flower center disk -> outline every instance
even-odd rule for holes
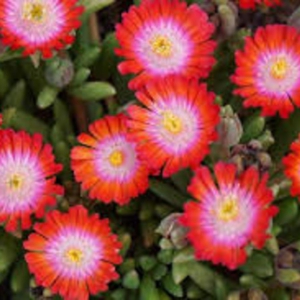
[[[23,185],[24,180],[23,180],[22,176],[21,176],[17,174],[13,174],[9,179],[7,183],[10,190],[16,190],[20,189]]]
[[[271,66],[271,75],[276,79],[282,79],[286,77],[288,70],[288,64],[285,58],[277,58],[273,64]]]
[[[44,19],[46,15],[46,9],[44,5],[42,3],[38,2],[31,3],[27,2],[25,2],[25,3],[23,6],[23,12],[22,17],[24,20],[36,22],[42,22]]]
[[[172,43],[168,37],[161,35],[159,35],[151,39],[150,43],[152,51],[156,54],[163,57],[170,57],[172,52]]]
[[[77,249],[71,249],[66,252],[66,257],[70,263],[75,264],[80,264],[82,262],[83,258],[83,254],[81,250]]]
[[[182,121],[178,116],[173,113],[169,111],[163,113],[163,125],[165,129],[174,134],[177,134],[181,132],[182,130]]]
[[[109,157],[109,162],[110,160],[111,165],[117,167],[122,165],[124,160],[124,156],[122,152],[118,150],[116,150],[112,152]]]
[[[239,212],[237,200],[235,197],[231,196],[227,197],[226,197],[224,201],[220,204],[220,206],[217,211],[217,218],[225,222],[234,220],[238,215]]]

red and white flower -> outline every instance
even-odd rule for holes
[[[52,148],[49,144],[43,145],[41,134],[35,134],[31,136],[25,132],[15,132],[9,129],[0,131],[0,166],[1,170],[0,175],[0,222],[5,224],[5,228],[9,231],[17,229],[19,224],[24,229],[28,229],[31,224],[31,216],[35,215],[40,218],[44,216],[46,206],[55,206],[56,202],[55,196],[63,194],[63,188],[55,183],[55,175],[62,169],[62,165],[55,163]]]
[[[130,129],[129,134],[130,139],[137,143],[137,148],[142,158],[148,162],[149,167],[155,171],[163,167],[163,176],[169,176],[183,168],[190,167],[196,167],[199,163],[210,151],[209,144],[217,138],[216,127],[219,122],[219,107],[214,102],[215,96],[213,92],[208,92],[205,84],[199,84],[197,80],[189,80],[183,77],[170,76],[158,81],[150,82],[142,89],[136,93],[137,98],[145,106],[131,105],[128,109],[129,119],[127,123]]]
[[[207,77],[215,61],[213,57],[213,53],[216,43],[210,39],[214,30],[214,25],[208,21],[208,16],[198,5],[194,4],[188,7],[184,1],[176,0],[144,0],[138,7],[132,6],[128,13],[123,14],[122,23],[117,25],[116,30],[116,36],[120,44],[120,48],[115,50],[117,54],[125,58],[125,60],[119,64],[119,71],[123,74],[131,73],[136,74],[135,78],[131,80],[129,87],[133,89],[141,88],[149,79],[159,79],[171,74],[181,74],[188,78],[203,78]]]
[[[89,294],[95,295],[100,292],[108,290],[108,284],[111,280],[115,280],[119,277],[115,270],[115,264],[119,264],[123,261],[119,253],[121,246],[117,239],[117,236],[111,233],[108,220],[99,218],[97,214],[89,216],[87,211],[83,206],[79,205],[71,208],[68,213],[62,213],[58,211],[53,211],[48,214],[44,223],[36,223],[34,227],[35,232],[31,234],[24,243],[24,248],[28,251],[25,256],[30,272],[34,274],[37,284],[48,288],[55,294],[59,294],[66,300],[89,300]]]
[[[74,41],[74,35],[73,30],[77,29],[81,24],[79,18],[83,11],[83,7],[77,5],[79,0],[0,0],[0,25],[1,43],[14,49],[22,48],[24,55],[29,55],[33,54],[37,51],[41,52],[44,58],[51,58],[53,50],[59,50]]]
[[[268,177],[266,173],[260,178],[258,171],[253,166],[248,169],[239,176],[237,174],[237,169],[235,165],[218,162],[214,168],[214,174],[216,178],[217,186],[211,174],[207,167],[199,167],[187,190],[200,202],[188,202],[185,206],[185,211],[180,221],[189,228],[188,238],[194,247],[196,258],[202,260],[209,260],[216,264],[222,264],[230,269],[234,269],[245,263],[247,256],[245,247],[251,245],[259,249],[263,247],[269,236],[267,232],[272,218],[277,213],[278,208],[270,205],[273,199],[272,191],[266,185]]]
[[[76,180],[82,183],[82,188],[89,191],[89,195],[92,199],[96,199],[108,203],[114,201],[121,205],[127,203],[133,198],[146,191],[148,187],[148,176],[149,172],[145,163],[140,158],[139,153],[136,148],[136,143],[128,140],[128,129],[126,125],[127,116],[121,114],[116,116],[107,116],[91,124],[89,128],[90,134],[81,134],[78,138],[79,142],[84,145],[73,147],[71,154],[71,166],[74,171]]]
[[[239,87],[234,92],[245,99],[244,104],[245,107],[261,107],[263,116],[273,116],[278,112],[282,118],[287,118],[294,109],[294,105],[300,108],[300,35],[296,28],[284,25],[269,25],[264,28],[259,28],[256,32],[253,38],[251,37],[246,38],[244,49],[236,52],[236,61],[237,67],[235,73],[232,77],[232,81]]]

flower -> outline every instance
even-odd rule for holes
[[[282,118],[287,118],[294,109],[293,102],[298,108],[300,105],[300,54],[299,50],[300,44],[300,36],[295,28],[284,25],[270,25],[263,28],[259,28],[252,39],[251,37],[246,38],[244,50],[236,52],[236,61],[237,67],[235,73],[232,77],[232,81],[239,87],[234,92],[244,98],[244,107],[262,107],[262,115],[269,116],[275,115],[277,111]]]
[[[54,294],[59,294],[66,300],[87,300],[90,294],[94,295],[102,291],[107,291],[109,282],[118,278],[114,264],[120,264],[122,260],[119,254],[121,243],[117,241],[117,236],[111,233],[108,220],[99,218],[97,214],[89,216],[87,210],[80,205],[73,207],[66,213],[55,211],[49,212],[44,223],[35,223],[34,228],[35,232],[31,234],[24,243],[24,248],[28,251],[25,256],[30,272],[34,274],[37,284],[49,288]]]
[[[250,244],[259,249],[263,247],[266,240],[269,236],[267,232],[270,225],[271,218],[277,213],[278,209],[276,206],[270,206],[273,196],[272,192],[266,185],[268,176],[265,172],[261,179],[256,168],[250,167],[239,176],[237,174],[237,167],[233,164],[220,162],[215,165],[214,170],[217,182],[216,185],[207,167],[202,166],[198,168],[187,190],[200,202],[189,202],[185,204],[183,216],[181,218],[182,223],[189,228],[189,232],[187,236],[195,249],[196,258],[202,260],[209,260],[216,264],[222,264],[230,269],[234,269],[246,262],[246,247]]]
[[[150,79],[155,79],[159,80],[169,74],[181,74],[189,78],[203,78],[207,77],[215,61],[212,55],[216,45],[215,41],[210,40],[211,36],[214,31],[214,25],[208,22],[208,16],[198,5],[194,4],[188,7],[185,2],[178,0],[144,0],[138,7],[132,6],[128,13],[123,14],[122,23],[116,26],[116,36],[121,48],[115,50],[117,55],[124,57],[125,61],[121,62],[118,67],[120,72],[123,74],[133,73],[137,75],[129,84],[130,89],[136,89],[143,86]]]
[[[55,195],[63,195],[63,188],[55,183],[55,179],[54,175],[62,170],[62,165],[55,163],[52,148],[49,144],[43,145],[41,134],[35,134],[31,136],[24,131],[16,132],[10,129],[0,130],[0,164],[1,168],[0,177],[0,223],[5,223],[5,227],[7,231],[13,231],[18,228],[19,222],[23,229],[28,229],[31,225],[31,215],[35,214],[39,218],[44,216],[46,207],[56,205],[56,200]]]
[[[0,0],[0,31],[2,38],[1,42],[13,49],[24,48],[23,55],[33,55],[36,51],[40,51],[44,58],[51,58],[53,50],[60,50],[67,44],[71,44],[74,40],[74,34],[71,32],[80,26],[79,18],[83,11],[83,6],[77,6],[78,0]]]
[[[260,4],[264,4],[266,6],[271,7],[279,5],[281,5],[281,0],[239,0],[239,6],[243,9],[255,9],[255,6]]]
[[[291,144],[290,148],[291,152],[286,156],[284,157],[282,161],[284,166],[284,172],[286,176],[290,179],[292,183],[290,191],[292,196],[299,196],[300,198],[300,180],[299,176],[300,166],[300,134],[297,139]]]
[[[154,170],[163,167],[163,176],[168,177],[182,168],[197,166],[202,159],[209,153],[209,144],[217,138],[216,127],[219,121],[219,106],[213,103],[215,96],[213,93],[207,91],[205,84],[200,84],[194,79],[189,80],[183,77],[171,76],[159,81],[150,82],[142,89],[136,93],[137,98],[146,106],[144,107],[132,105],[128,108],[129,120],[127,123],[130,129],[130,139],[138,143],[138,150],[142,156]]]
[[[102,119],[92,123],[89,127],[90,134],[83,133],[78,137],[78,141],[84,146],[77,146],[72,149],[71,156],[71,166],[74,171],[76,180],[82,183],[82,189],[89,190],[89,195],[92,199],[96,198],[107,203],[114,201],[122,205],[127,203],[133,198],[146,191],[148,187],[148,175],[149,171],[144,162],[140,160],[135,143],[128,140],[128,129],[125,124],[126,120],[126,116],[121,114],[116,116],[107,116]]]

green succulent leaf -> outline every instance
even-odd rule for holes
[[[104,99],[108,97],[115,96],[116,92],[115,88],[110,84],[106,82],[88,82],[81,85],[81,86],[69,89],[69,93],[73,96],[79,99],[87,101],[96,101]]]

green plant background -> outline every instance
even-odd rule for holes
[[[209,12],[211,19],[217,23],[215,38],[219,41],[216,54],[217,62],[208,80],[209,89],[217,93],[217,102],[221,105],[224,119],[233,120],[235,115],[241,121],[242,131],[236,142],[244,145],[243,152],[239,152],[235,158],[241,164],[256,164],[270,171],[270,185],[276,196],[275,203],[281,208],[270,229],[271,237],[262,251],[249,250],[249,258],[246,264],[234,272],[207,262],[195,261],[192,248],[185,242],[183,229],[177,226],[174,221],[176,213],[181,213],[183,204],[192,197],[185,191],[192,174],[190,170],[183,170],[168,179],[152,178],[149,190],[126,206],[121,207],[114,204],[106,205],[96,202],[91,202],[74,181],[69,159],[70,150],[76,143],[76,134],[87,130],[88,124],[108,114],[113,115],[123,110],[126,105],[135,100],[134,93],[126,87],[131,76],[121,76],[116,69],[120,59],[115,56],[114,49],[118,44],[114,36],[114,26],[120,19],[121,13],[131,5],[131,1],[97,0],[81,0],[86,7],[86,11],[82,18],[83,26],[77,31],[75,45],[47,61],[40,60],[38,56],[23,58],[20,53],[7,49],[0,54],[0,103],[5,128],[23,129],[30,133],[41,132],[45,142],[52,143],[57,161],[64,165],[64,170],[58,177],[66,189],[66,195],[58,199],[58,208],[64,212],[71,205],[78,203],[84,204],[88,209],[110,219],[113,230],[123,243],[122,255],[125,262],[117,268],[121,279],[112,283],[108,292],[99,294],[90,299],[132,300],[205,299],[229,300],[248,299],[272,299],[276,300],[295,299],[300,288],[300,216],[298,200],[289,196],[289,183],[282,174],[281,158],[287,153],[290,144],[300,132],[299,111],[295,111],[287,121],[276,118],[262,118],[257,110],[243,110],[241,99],[232,95],[233,86],[228,78],[234,71],[234,52],[243,46],[244,38],[252,33],[257,27],[270,23],[291,23],[297,27],[299,11],[296,1],[284,1],[284,7],[268,9],[260,6],[255,11],[241,12],[234,1],[221,0],[217,1],[185,1],[200,5]],[[0,230],[0,299],[26,300],[31,299],[61,299],[48,290],[37,286],[25,263],[22,242],[28,236],[29,232],[12,236]],[[232,158],[232,145],[221,145],[216,143],[212,145],[211,155],[203,162],[210,167],[219,159],[228,160]],[[234,123],[230,121],[227,130],[237,130]],[[258,148],[253,140],[260,143]]]

